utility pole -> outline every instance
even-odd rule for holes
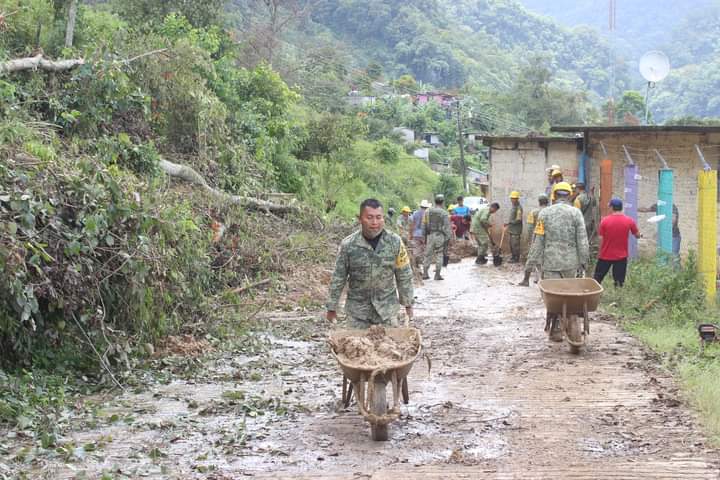
[[[464,144],[462,130],[461,111],[461,107],[460,100],[458,99],[456,100],[457,108],[457,120],[458,142],[460,153],[460,159],[463,187],[464,192],[467,193],[469,192],[466,176],[466,167],[464,155]]]
[[[608,98],[608,124],[612,127],[615,123],[615,75],[616,66],[615,43],[616,21],[616,0],[609,0],[608,3],[609,14],[608,21],[608,31],[610,48],[609,49],[609,57],[610,68]]]

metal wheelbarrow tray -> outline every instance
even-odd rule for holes
[[[600,298],[604,290],[598,282],[591,278],[571,278],[567,279],[542,279],[538,284],[548,315],[546,322],[546,329],[553,327],[548,324],[551,314],[558,315],[566,326],[569,322],[574,326],[573,316],[583,316],[583,322],[582,341],[576,338],[566,338],[571,347],[571,351],[577,353],[578,349],[584,344],[585,335],[589,335],[590,331],[589,322],[589,313],[597,310]]]
[[[349,405],[353,390],[358,404],[359,412],[371,426],[371,435],[374,440],[388,440],[388,424],[400,417],[400,395],[402,394],[404,403],[408,403],[409,398],[406,378],[412,368],[413,364],[422,353],[422,337],[420,331],[415,328],[386,328],[386,334],[396,340],[405,340],[413,337],[417,338],[418,350],[412,358],[400,361],[389,361],[381,366],[373,367],[354,364],[340,359],[336,353],[333,346],[341,338],[352,336],[365,336],[368,331],[355,329],[343,329],[332,332],[329,336],[330,349],[333,356],[337,360],[343,374],[343,401],[346,407]],[[387,409],[386,387],[389,383],[392,387],[393,399],[392,407]]]
[[[599,303],[600,297],[604,290],[602,286],[595,280],[591,278],[575,278],[573,279],[547,279],[541,280],[538,284],[546,308],[549,313],[563,314],[581,314],[596,311]]]

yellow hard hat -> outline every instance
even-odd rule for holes
[[[454,204],[450,204],[448,207],[448,211],[451,212],[456,208],[456,205]]]
[[[411,213],[411,208],[410,210],[409,206],[405,206],[401,209],[401,213]]]
[[[556,169],[551,172],[551,176],[553,177],[557,176],[561,176],[562,174],[562,172],[561,171]]]
[[[560,191],[565,191],[569,193],[572,193],[572,189],[571,185],[567,182],[560,182],[556,184],[555,184],[553,188],[553,192]]]
[[[510,195],[510,199],[519,199],[520,197],[520,193],[517,191],[512,191]]]

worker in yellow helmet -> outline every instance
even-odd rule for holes
[[[511,252],[511,258],[510,263],[519,263],[520,259],[521,243],[520,243],[523,225],[523,208],[520,202],[520,193],[517,191],[512,191],[510,195],[511,207],[507,223],[505,223],[505,228],[509,236],[509,240]]]
[[[564,181],[562,171],[558,168],[554,168],[550,171],[549,176],[549,181],[548,186],[546,189],[546,193],[552,202],[554,201],[553,190],[555,185],[559,183]],[[552,166],[557,167],[557,165]]]
[[[406,247],[406,248],[410,249],[410,233],[412,226],[412,219],[410,216],[411,210],[408,206],[404,206],[401,210],[401,214],[397,221],[398,232]]]
[[[535,237],[527,259],[526,269],[536,266],[540,267],[543,279],[562,278],[575,278],[579,269],[584,271],[589,255],[589,246],[583,216],[580,210],[572,206],[570,199],[572,188],[567,182],[560,182],[555,188],[556,200],[555,204],[542,210],[539,215],[535,225]],[[557,314],[548,314],[546,321],[546,328],[551,340],[562,341],[562,332],[559,326]],[[521,285],[527,284],[523,281]]]

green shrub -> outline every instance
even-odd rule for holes
[[[380,161],[387,164],[393,164],[398,162],[402,153],[401,147],[386,138],[377,141],[375,145],[375,154]]]

